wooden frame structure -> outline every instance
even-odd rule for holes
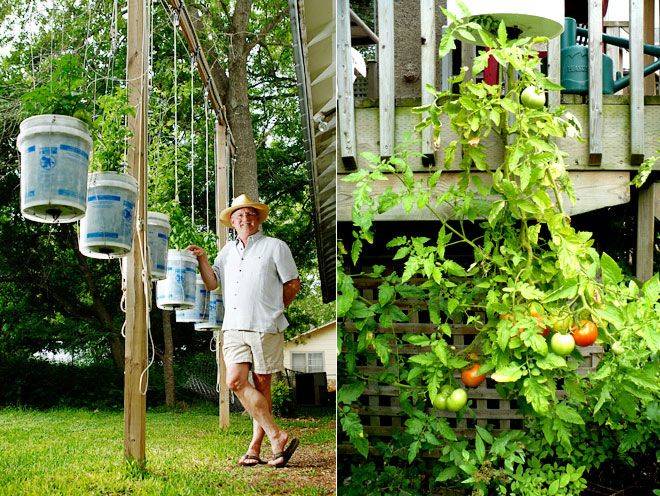
[[[151,289],[148,271],[143,262],[147,259],[146,243],[147,215],[147,117],[149,36],[148,31],[148,2],[144,0],[128,0],[127,75],[130,103],[136,109],[135,116],[128,117],[128,126],[132,133],[129,144],[128,171],[138,182],[138,197],[136,210],[137,226],[134,233],[133,244],[134,248],[126,260],[127,289],[126,296],[126,334],[124,400],[124,449],[125,457],[143,467],[146,461],[145,452],[146,396],[141,390],[147,365],[148,297]],[[179,0],[169,0],[171,8],[178,14],[180,28],[188,44],[189,51],[196,58],[198,71],[207,90],[218,119],[215,127],[216,141],[216,199],[215,206],[217,214],[227,206],[227,166],[235,150],[225,111],[207,61],[185,5]],[[221,350],[217,355],[220,389],[219,418],[220,428],[229,426],[228,392],[224,379],[225,371]],[[227,232],[221,225],[216,225],[219,248],[226,242]]]

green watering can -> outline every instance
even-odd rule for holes
[[[589,60],[588,47],[577,44],[576,40],[578,35],[588,38],[588,29],[578,28],[575,19],[567,17],[565,21],[565,28],[561,36],[561,84],[564,88],[563,93],[580,94],[588,94],[589,88]],[[602,78],[603,94],[612,94],[617,92],[630,84],[630,77],[617,72],[615,80],[613,74],[613,60],[607,55],[602,53]],[[602,38],[603,42],[629,50],[629,40],[609,35],[603,33]],[[660,54],[660,46],[644,44],[643,53],[659,58]],[[644,68],[644,77],[660,69],[660,59],[659,59]]]

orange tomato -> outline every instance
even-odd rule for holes
[[[461,374],[461,379],[465,386],[470,387],[476,387],[480,385],[485,379],[485,375],[479,375],[478,373],[480,366],[479,364],[475,364],[463,370]]]
[[[591,321],[587,320],[581,320],[579,326],[574,326],[571,331],[577,345],[582,347],[591,345],[595,342],[598,337],[598,329],[595,323]]]

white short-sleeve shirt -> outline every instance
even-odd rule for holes
[[[228,242],[221,250],[214,262],[213,269],[222,289],[225,311],[222,330],[247,330],[268,333],[282,332],[289,324],[284,315],[283,292],[283,284],[298,277],[298,272],[290,250],[286,243],[278,239],[266,236],[260,231],[249,237],[246,248],[240,239]]]

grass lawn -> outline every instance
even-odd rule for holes
[[[151,410],[147,413],[146,436],[146,471],[131,466],[123,459],[123,412],[56,409],[46,411],[26,410],[14,408],[0,409],[0,495],[175,495],[325,495],[334,493],[336,464],[335,455],[335,418],[327,409],[324,414],[277,421],[289,432],[300,439],[301,443],[287,468],[275,469],[264,465],[251,468],[239,467],[236,462],[251,440],[251,421],[247,415],[231,414],[230,428],[222,432],[218,427],[217,408],[200,406],[183,412]],[[264,458],[270,458],[270,446],[266,444],[262,453]]]

